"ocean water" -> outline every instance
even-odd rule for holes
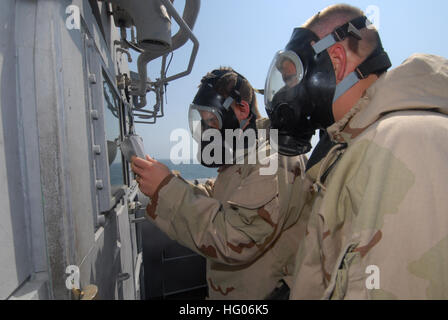
[[[189,180],[209,178],[214,178],[218,175],[217,168],[208,168],[199,164],[182,164],[176,165],[172,163],[169,159],[157,159],[161,162],[168,166],[171,170],[175,170],[179,171],[181,175],[185,180]]]
[[[166,165],[171,170],[175,170],[179,171],[181,175],[185,180],[189,180],[191,181],[197,179],[214,178],[218,175],[217,168],[208,168],[199,164],[181,164],[177,165],[172,163],[169,159],[156,159]],[[123,185],[122,163],[113,163],[110,167],[110,171],[111,185]]]

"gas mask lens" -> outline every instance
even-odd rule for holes
[[[217,108],[200,106],[192,104],[189,109],[189,125],[192,136],[197,142],[200,142],[203,131],[210,129],[215,129],[220,130],[222,127],[222,121],[218,111],[215,109]]]
[[[279,51],[274,58],[269,69],[265,87],[265,101],[266,109],[270,112],[273,108],[272,102],[276,94],[283,88],[286,90],[299,84],[303,77],[304,73],[303,64],[297,54],[292,51]]]

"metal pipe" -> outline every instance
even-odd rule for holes
[[[182,19],[186,24],[189,28],[191,32],[194,26],[199,12],[200,6],[200,0],[186,0],[184,9]],[[178,32],[172,37],[172,51],[173,51],[184,45],[188,39],[188,35],[181,27]],[[173,10],[177,13],[173,7],[171,10]],[[170,14],[170,10],[166,9]],[[169,3],[172,7],[171,1]],[[180,23],[177,20],[175,21]],[[170,15],[174,16],[173,14]]]
[[[115,49],[118,50],[116,51],[123,53],[127,55],[128,61],[130,63],[132,62],[132,58],[130,52],[127,50],[119,47]]]
[[[137,64],[140,82],[137,90],[134,94],[139,96],[140,98],[139,102],[134,106],[138,109],[143,108],[147,103],[146,99],[147,85],[147,65],[150,61],[155,59],[163,55],[166,51],[160,52],[145,52],[141,54],[138,58]]]
[[[167,10],[167,11],[175,20],[179,25],[180,29],[172,39],[172,47],[168,50],[162,50],[158,52],[145,52],[140,55],[138,59],[138,71],[140,80],[140,84],[136,94],[141,98],[135,107],[138,109],[142,108],[147,105],[146,95],[147,63],[171,51],[173,51],[185,44],[188,39],[191,39],[194,45],[187,70],[170,77],[161,79],[161,83],[165,83],[169,81],[177,79],[191,73],[192,67],[198,51],[199,46],[199,42],[192,32],[190,28],[193,28],[194,25],[199,12],[200,4],[200,0],[186,0],[182,19],[176,10],[169,0],[160,0]]]
[[[200,4],[200,0],[186,0],[186,2],[183,15],[185,19],[181,18],[172,4],[170,0],[160,0],[166,8],[168,13],[172,16],[179,25],[183,33],[179,35],[180,31],[175,35],[176,39],[173,38],[173,44],[174,50],[185,44],[188,38],[192,40],[193,44],[193,49],[190,58],[189,64],[186,71],[177,74],[169,77],[162,80],[162,84],[182,77],[190,74],[199,48],[199,43],[197,39],[191,30],[195,23],[197,16],[199,12]],[[191,25],[187,25],[186,20],[187,20]],[[187,8],[187,2],[189,5]],[[175,39],[177,43],[174,43]]]

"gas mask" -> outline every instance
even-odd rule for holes
[[[225,98],[215,90],[215,84],[224,74],[231,71],[216,70],[212,72],[217,77],[206,80],[202,83],[189,109],[189,126],[193,137],[199,145],[198,152],[202,153],[198,157],[203,165],[207,167],[219,167],[225,164],[235,163],[236,149],[239,140],[243,136],[230,139],[226,139],[225,129],[229,129],[233,130],[238,129],[242,132],[248,128],[255,128],[255,117],[252,111],[252,103],[250,106],[250,113],[247,120],[239,121],[236,116],[234,111],[231,106],[234,101],[241,104],[241,98],[239,90],[242,82],[243,77],[237,73],[238,77],[235,86],[229,96]],[[248,147],[246,141],[243,141],[244,148]],[[251,122],[246,128],[247,121]]]
[[[335,122],[332,110],[333,103],[344,93],[359,81],[375,73],[380,73],[387,70],[391,65],[390,61],[380,42],[367,59],[337,85],[332,62],[326,49],[350,36],[352,36],[361,41],[361,35],[359,30],[369,25],[368,19],[364,16],[352,20],[342,26],[337,28],[327,36],[321,39],[311,30],[304,28],[296,28],[284,50],[277,53],[274,58],[269,69],[265,87],[265,104],[267,113],[271,121],[271,129],[278,129],[278,143],[279,153],[288,156],[294,156],[306,153],[311,149],[311,138],[317,129],[325,129]]]

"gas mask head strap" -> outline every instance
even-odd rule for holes
[[[239,104],[242,100],[240,90],[242,83],[243,79],[247,79],[246,78],[234,70],[215,70],[212,72],[216,77],[213,82],[213,88],[216,83],[216,81],[226,74],[232,72],[236,74],[237,74],[237,79],[235,85],[231,91],[229,95],[225,100],[223,104],[224,107],[227,111],[230,107],[232,102],[235,101]],[[252,113],[252,105],[254,98],[253,98],[250,104],[250,114],[248,118],[249,119],[242,120],[240,124],[240,128],[243,128],[249,120]]]
[[[385,71],[391,67],[391,62],[387,54],[383,49],[380,39],[377,46],[364,62],[359,65],[355,70],[348,75],[337,85],[333,101],[334,102],[343,94],[356,84],[356,83],[372,74],[376,74],[381,73]]]
[[[313,45],[313,49],[317,55],[327,49],[336,43],[342,41],[348,37],[348,36],[352,36],[358,40],[362,39],[361,35],[360,30],[366,27],[371,24],[365,16],[360,17],[356,18],[337,28],[331,33]]]
[[[363,79],[367,78],[370,74],[383,72],[392,66],[387,54],[383,48],[380,39],[376,48],[363,63],[362,63],[351,73],[346,77],[337,85],[333,101],[335,101],[358,82]],[[352,20],[345,24],[337,28],[331,33],[316,43],[312,47],[317,55],[327,49],[336,43],[344,40],[349,36],[351,36],[358,40],[362,40],[360,30],[369,26],[371,23],[365,16],[361,16]]]
[[[241,103],[242,98],[241,97],[240,89],[242,84],[243,79],[247,81],[247,79],[236,71],[234,71],[237,75],[237,80],[235,85],[231,93],[230,94],[233,98],[238,104]],[[255,116],[253,110],[253,103],[255,99],[254,94],[255,96],[255,92],[254,91],[252,98],[252,99],[249,104],[249,116],[245,119],[241,120],[240,127],[242,129],[246,126],[247,122],[248,122],[252,119],[250,118],[255,118]]]
[[[216,84],[219,79],[224,75],[228,73],[233,72],[229,70],[215,70],[211,73],[216,77],[209,80],[209,86],[210,86],[216,90]],[[234,99],[232,96],[228,96],[223,103],[223,107],[228,111]]]

